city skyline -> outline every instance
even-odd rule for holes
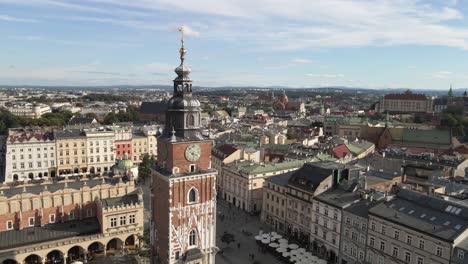
[[[279,1],[234,2],[205,0],[194,3],[171,1],[150,1],[140,0],[129,2],[110,0],[88,0],[78,2],[51,0],[0,0],[0,31],[4,37],[0,45],[3,50],[0,75],[1,83],[7,85],[169,85],[175,76],[173,70],[176,65],[174,44],[179,38],[177,27],[184,25],[188,50],[187,61],[198,86],[277,86],[300,87],[341,86],[372,88],[398,88],[447,89],[452,83],[455,88],[468,87],[468,66],[462,62],[468,58],[468,25],[465,17],[468,11],[461,1],[299,1],[283,4]]]

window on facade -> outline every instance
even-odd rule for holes
[[[70,211],[69,216],[70,221],[71,220],[75,219],[75,213],[72,209],[72,211]]]
[[[364,252],[363,251],[359,251],[359,260],[362,260],[360,261],[364,260]]]
[[[438,246],[436,248],[436,255],[440,257],[442,256],[442,248]]]
[[[175,258],[176,260],[180,259],[180,251],[176,251],[175,254]]]
[[[419,247],[420,249],[424,249],[425,247],[425,241],[421,239],[419,241]]]
[[[385,251],[385,242],[381,241],[383,242],[380,242],[380,249],[381,251]]]
[[[397,231],[395,230],[394,234],[394,238],[398,240],[399,238],[399,231]]]
[[[375,230],[375,222],[371,222],[371,230]]]
[[[384,236],[386,233],[386,229],[384,225],[383,224],[381,228],[381,232]]]
[[[197,194],[195,188],[192,188],[189,192],[188,199],[189,197],[189,202],[191,203],[196,202],[197,198]]]
[[[412,244],[412,236],[408,235],[407,238],[407,244],[410,245]]]
[[[120,216],[120,223],[121,227],[122,225],[126,225],[126,216]]]
[[[49,217],[49,223],[55,223],[55,214],[50,214]]]
[[[34,226],[35,219],[33,218],[35,217],[30,217],[29,216],[28,221],[29,226]]]
[[[398,256],[398,248],[397,247],[393,247],[392,255],[396,257]]]
[[[135,224],[135,215],[130,215],[129,218],[129,224]]]
[[[411,263],[411,253],[407,252],[405,254],[405,262],[407,263]]]
[[[417,257],[417,264],[424,264],[423,258],[421,257]]]
[[[192,230],[189,235],[189,246],[193,246],[196,245],[196,231],[194,230]]]
[[[116,217],[112,217],[111,219],[110,217],[110,227],[116,227],[117,225],[117,218]]]
[[[6,230],[12,230],[13,228],[13,222],[11,221],[7,221],[6,224]]]
[[[369,241],[369,245],[372,247],[374,247],[375,243],[375,240],[372,236]]]

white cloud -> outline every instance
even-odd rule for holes
[[[319,78],[328,78],[332,79],[337,78],[344,78],[344,75],[342,74],[318,74],[308,73],[304,75],[308,77]]]
[[[0,15],[0,21],[15,22],[31,23],[35,23],[39,22],[39,21],[35,19],[23,18],[15,17],[7,15]]]
[[[201,31],[204,37],[210,39],[220,39],[242,43],[249,43],[251,49],[299,50],[297,49],[373,46],[398,45],[429,45],[453,47],[468,49],[468,27],[445,22],[460,21],[464,16],[457,8],[456,1],[436,3],[428,3],[418,0],[329,0],[325,1],[293,0],[286,1],[280,0],[239,0],[235,1],[219,0],[178,1],[168,0],[134,0],[130,1],[112,0],[87,0],[79,2],[80,4],[55,0],[0,0],[5,3],[22,5],[47,6],[80,12],[81,19],[91,21],[129,26],[142,29],[167,30],[167,25],[160,25],[160,21],[153,18],[157,12],[162,12],[175,23],[170,28],[186,23],[190,18],[190,25],[195,26],[198,30],[186,27],[186,36],[199,36]],[[108,17],[84,18],[83,13],[98,13],[108,15]],[[67,14],[62,19],[78,19]]]
[[[199,32],[194,30],[190,27],[186,25],[182,25],[182,27],[181,27],[183,30],[185,36],[197,37],[201,34]]]
[[[292,63],[299,64],[308,64],[313,62],[312,60],[304,58],[294,58],[293,60],[292,58],[290,62]]]
[[[444,71],[445,70],[441,71],[438,71],[431,74],[431,77],[434,78],[441,79],[445,79],[450,77],[454,74],[453,73],[449,71]]]

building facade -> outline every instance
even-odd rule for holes
[[[56,161],[56,144],[53,132],[36,129],[10,129],[6,142],[5,161],[5,182],[23,181],[32,179],[54,177],[55,175]]]
[[[0,263],[61,263],[65,260],[69,263],[78,260],[86,262],[87,258],[97,252],[104,253],[121,249],[128,246],[135,246],[139,243],[138,239],[143,233],[143,205],[142,192],[130,181],[125,183],[118,179],[100,179],[78,181],[62,181],[58,183],[49,181],[39,184],[30,184],[21,186],[0,188]]]
[[[39,118],[43,115],[47,113],[51,113],[52,112],[51,108],[47,105],[43,104],[23,103],[16,103],[8,107],[8,109],[13,115],[22,117],[35,118]]]
[[[126,153],[129,157],[133,157],[132,133],[132,127],[117,127],[115,126],[111,128],[114,130],[115,136],[114,142],[115,146],[115,155],[116,159],[122,159]]]
[[[296,170],[302,166],[305,161],[301,160],[295,160],[281,163],[256,163],[249,161],[241,161],[228,164],[223,167],[221,179],[223,180],[222,187],[223,193],[223,197],[226,201],[247,212],[257,212],[261,211],[263,202],[263,187],[265,179],[272,176]]]
[[[400,94],[389,94],[385,95],[383,99],[378,103],[378,112],[385,113],[383,112],[400,113],[433,113],[433,99],[429,96],[422,94],[418,94],[412,93],[409,89],[405,92]]]
[[[189,77],[190,70],[184,63],[186,51],[182,43],[180,51],[181,64],[175,70],[177,76],[174,82],[174,88],[173,97],[169,100],[166,115],[166,125],[163,133],[158,139],[158,151],[157,164],[152,173],[152,206],[151,235],[152,263],[189,263],[210,264],[215,263],[216,245],[216,170],[211,168],[211,149],[212,141],[206,139],[201,135],[200,126],[201,109],[199,101],[192,97],[192,82]]]
[[[87,143],[85,134],[80,130],[62,130],[55,132],[56,144],[57,166],[57,175],[74,175],[90,173],[95,173],[95,171],[88,171],[87,152]]]
[[[87,129],[84,133],[86,138],[86,142],[87,148],[86,147],[87,162],[88,172],[99,174],[104,173],[108,173],[113,165],[115,165],[114,138],[114,131],[106,129]]]
[[[437,197],[400,189],[394,197],[388,198],[386,202],[377,205],[369,210],[369,220],[367,243],[367,262],[372,263],[448,263],[466,263],[467,259],[460,262],[460,257],[467,251],[468,238],[468,206],[448,201]],[[462,252],[459,257],[458,252]]]

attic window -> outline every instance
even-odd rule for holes
[[[445,221],[443,225],[446,226],[450,225],[451,222],[450,221],[446,221],[446,223]]]
[[[421,218],[425,218],[426,214],[423,214],[419,217]]]
[[[462,209],[458,208],[455,213],[457,215],[459,215],[461,211],[461,210]]]
[[[414,210],[410,210],[408,213],[409,215],[410,213],[410,215],[414,213]]]
[[[406,209],[404,208],[406,207],[401,207],[399,210],[400,212]]]
[[[445,211],[447,212],[451,212],[449,211],[453,208],[450,204],[446,209]]]
[[[456,230],[460,230],[462,226],[459,224],[458,224],[454,227]]]
[[[392,204],[388,207],[391,208],[392,208],[396,205],[394,204]]]
[[[433,216],[433,217],[430,218],[430,221],[433,221],[437,218]]]

